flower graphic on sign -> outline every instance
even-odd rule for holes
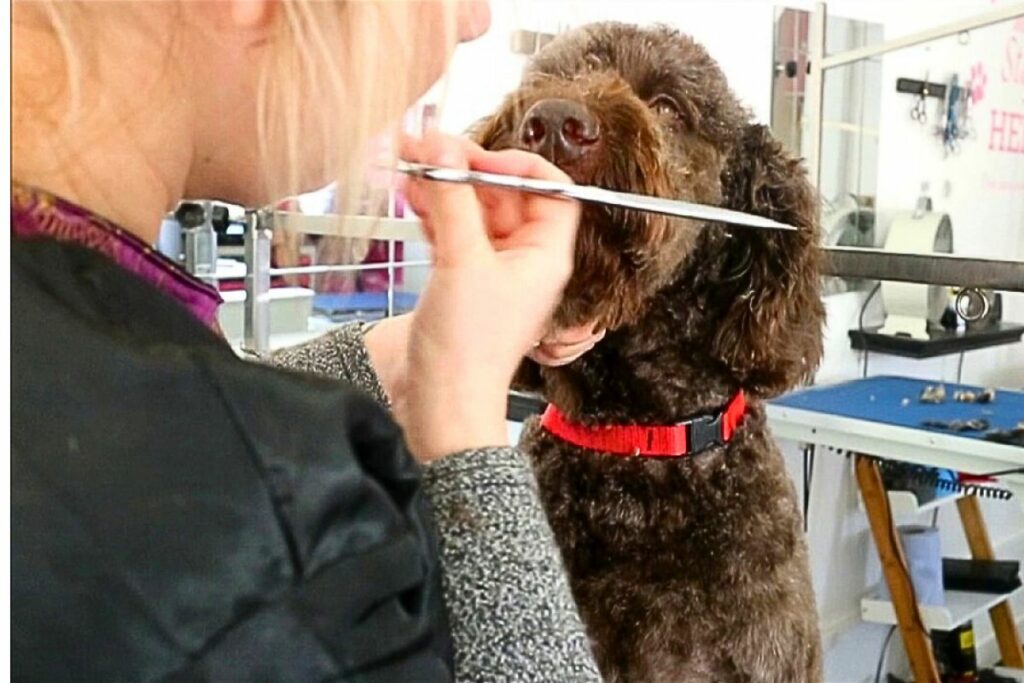
[[[976,104],[983,99],[985,92],[985,88],[987,84],[987,76],[983,62],[978,62],[971,68],[970,85],[970,91],[972,102]]]

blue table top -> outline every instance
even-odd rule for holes
[[[352,293],[331,293],[315,294],[313,308],[334,312],[349,312],[383,310],[387,308],[387,292],[354,292]],[[405,311],[414,308],[418,297],[415,293],[395,291],[394,296],[394,305],[396,310]]]
[[[984,437],[984,432],[952,432],[940,428],[926,427],[920,423],[929,420],[949,421],[982,418],[987,419],[992,428],[1008,430],[1024,420],[1024,392],[998,389],[995,401],[989,404],[964,403],[953,400],[953,392],[960,389],[978,392],[984,388],[972,385],[945,383],[946,401],[940,404],[925,404],[918,400],[924,387],[935,382],[894,376],[878,376],[831,385],[803,389],[772,400],[773,405],[892,425],[980,439]],[[903,399],[910,399],[906,405]]]

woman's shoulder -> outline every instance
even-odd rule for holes
[[[447,657],[447,638],[432,538],[418,471],[389,415],[367,395],[339,384],[244,361],[174,302],[117,273],[90,255],[37,244],[32,255],[19,248],[12,289],[12,416],[13,602],[19,617],[17,648],[22,670],[41,680],[162,678],[175,661],[216,672],[243,649],[253,665],[293,666],[299,672],[313,660],[327,667],[315,679],[333,678],[350,663],[349,643],[363,638],[383,663],[409,660],[409,637],[440,643],[415,651],[431,668]],[[412,588],[423,598],[414,605],[416,629],[388,621]],[[366,632],[351,616],[380,610],[380,619],[367,618],[365,625],[389,625],[391,636]],[[37,257],[63,259],[67,269],[31,268]],[[319,645],[301,657],[286,648],[303,643]],[[152,653],[155,641],[187,644]],[[291,641],[267,643],[259,638],[271,632]],[[52,629],[56,609],[66,628]],[[303,613],[301,626],[286,618]]]

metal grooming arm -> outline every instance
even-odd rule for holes
[[[962,257],[942,254],[914,254],[889,252],[878,249],[833,247],[825,249],[827,257],[823,274],[848,278],[910,282],[923,284],[1016,292],[1024,292],[1024,261],[1012,261]]]
[[[272,213],[261,210],[248,210],[245,219],[244,253],[246,262],[243,348],[258,355],[266,353],[270,348],[270,286],[272,222]]]

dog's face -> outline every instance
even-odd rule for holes
[[[799,233],[777,233],[737,229],[584,203],[576,250],[575,269],[553,321],[557,328],[592,323],[613,331],[638,323],[657,296],[670,297],[680,311],[673,334],[707,353],[713,363],[754,394],[771,395],[792,386],[815,370],[820,359],[822,306],[819,298],[817,203],[799,162],[787,155],[764,127],[750,124],[750,115],[737,101],[715,61],[691,38],[666,27],[648,28],[616,23],[591,24],[559,36],[532,59],[520,87],[473,134],[486,149],[524,149],[544,155],[578,183],[643,194],[700,202],[763,215],[800,227]]]
[[[534,58],[519,89],[509,96],[499,111],[477,131],[477,139],[489,149],[519,148],[539,153],[560,167],[576,182],[642,194],[716,204],[722,200],[720,174],[729,135],[742,121],[742,112],[730,94],[718,68],[702,48],[687,37],[665,28],[644,29],[620,24],[594,24],[559,37]],[[671,278],[695,243],[699,227],[687,220],[584,204],[574,274],[556,316],[556,325],[568,326],[594,322],[613,330],[641,316],[646,301]]]

